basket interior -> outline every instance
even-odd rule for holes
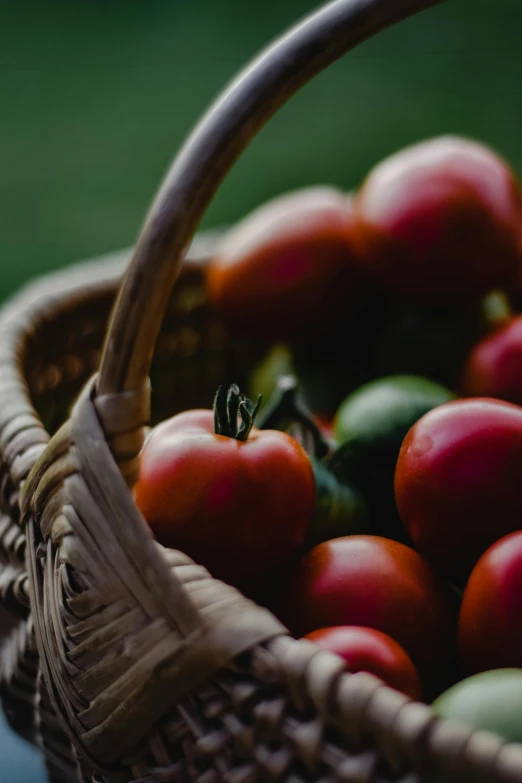
[[[184,270],[174,290],[157,344],[151,371],[152,397],[152,425],[182,410],[211,407],[219,383],[234,382],[244,389],[250,369],[262,352],[262,347],[250,345],[237,334],[231,340],[226,328],[214,316],[206,300],[204,265],[201,261]],[[49,434],[53,434],[68,416],[71,406],[84,384],[98,368],[104,338],[116,292],[116,286],[108,290],[92,292],[86,299],[65,294],[58,309],[40,316],[25,335],[23,370],[31,400]]]
[[[261,779],[305,783],[313,781],[374,781],[381,783],[418,783],[422,780],[449,781],[448,770],[455,772],[454,780],[493,780],[497,783],[519,780],[521,749],[502,745],[500,738],[479,735],[438,722],[427,706],[411,702],[367,674],[346,675],[340,660],[286,637],[277,637],[271,642],[253,647],[168,709],[153,731],[136,744],[131,754],[100,770],[94,779],[109,783],[195,780],[208,783],[224,780],[251,783]],[[97,368],[107,324],[120,276],[99,285],[73,286],[64,278],[55,275],[50,289],[16,318],[16,336],[11,349],[19,359],[19,370],[32,402],[50,434],[67,418],[80,389]],[[240,334],[229,335],[207,304],[204,263],[187,264],[176,286],[158,343],[151,372],[153,423],[186,408],[209,407],[219,383],[234,382],[245,387],[251,367],[256,363],[266,346],[249,344]],[[54,733],[52,752],[65,740],[52,714],[49,725]]]

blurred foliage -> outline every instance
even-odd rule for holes
[[[150,201],[173,154],[207,105],[242,65],[276,35],[317,4],[311,0],[115,0],[10,0],[0,0],[0,91],[2,106],[0,126],[0,297],[4,297],[28,277],[82,258],[132,244]],[[468,134],[492,144],[522,174],[520,74],[522,70],[522,3],[518,0],[452,0],[386,31],[331,67],[285,106],[250,146],[217,195],[203,225],[227,224],[273,194],[307,184],[330,182],[351,190],[379,158],[410,142],[445,132]]]

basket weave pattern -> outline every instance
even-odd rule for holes
[[[269,617],[180,553],[156,545],[138,518],[136,531],[130,528],[137,513],[107,445],[102,470],[79,464],[77,427],[86,419],[104,444],[100,415],[87,386],[66,423],[52,438],[52,448],[41,449],[43,425],[34,426],[29,387],[21,368],[17,378],[25,389],[25,405],[18,405],[19,422],[31,422],[30,428],[13,429],[12,442],[23,433],[25,451],[13,448],[6,470],[19,463],[32,472],[22,491],[30,500],[26,527],[29,547],[32,589],[47,591],[33,598],[39,607],[40,649],[49,650],[38,676],[38,657],[32,616],[17,628],[4,651],[2,696],[15,726],[31,738],[37,733],[53,781],[88,780],[91,768],[97,768],[97,781],[197,781],[318,780],[400,782],[427,780],[520,780],[521,754],[516,746],[503,746],[499,738],[439,722],[427,707],[411,702],[370,675],[347,675],[341,661],[310,644],[289,639]],[[244,351],[228,356],[226,339],[217,340],[210,313],[196,294],[197,264],[192,264],[179,284],[187,287],[187,296],[175,300],[194,303],[167,319],[162,345],[180,346],[172,337],[196,321],[202,334],[214,334],[210,348],[200,339],[197,350],[163,354],[170,369],[174,360],[178,378],[186,374],[192,386],[196,372],[213,388],[214,371],[205,376],[205,365],[231,372],[236,362],[244,369]],[[70,346],[71,334],[85,334],[80,317],[83,304],[75,297],[89,287],[72,272],[56,275],[41,288],[37,306],[19,307],[10,345],[15,355],[30,341],[45,351],[52,310],[45,287],[52,288],[54,316]],[[215,626],[222,635],[222,661],[212,654],[206,677],[197,658],[197,687],[190,689],[189,667],[179,656],[180,603],[176,585],[168,585],[173,572],[199,610],[222,612]],[[119,510],[124,529],[119,531],[105,507],[85,525],[71,507],[62,515],[64,488],[71,499],[101,477],[107,482],[100,503],[111,503],[111,485],[130,505]],[[104,298],[98,331],[100,345],[111,300],[118,277],[100,266],[92,303]],[[27,616],[27,576],[20,563],[3,567],[4,596],[14,595],[18,584],[23,596],[16,606],[22,616]],[[185,692],[180,698],[168,687],[169,668],[162,663],[177,660],[183,667]],[[250,618],[242,650],[230,651],[229,639],[236,631],[241,610]],[[142,566],[154,562],[154,583],[161,586],[154,603],[149,582],[144,589]],[[93,368],[87,362],[73,384],[68,376],[71,400]],[[258,634],[266,621],[267,642],[252,645],[252,623]],[[137,702],[137,683],[142,681],[147,704]],[[126,582],[119,558],[132,570]],[[64,312],[75,330],[63,330]],[[88,534],[97,538],[92,546],[81,537]],[[35,400],[46,401],[44,384]],[[5,313],[2,322],[6,331],[11,314]],[[186,649],[194,655],[193,641]],[[95,268],[81,270],[88,276]],[[9,549],[13,563],[17,553]]]
[[[179,552],[158,545],[134,504],[131,491],[138,474],[138,456],[149,421],[164,418],[181,409],[208,406],[218,384],[228,379],[243,384],[257,351],[235,335],[232,340],[207,306],[204,281],[205,265],[213,251],[213,240],[198,239],[186,256],[184,251],[210,198],[233,161],[274,110],[317,71],[380,28],[437,0],[335,0],[269,51],[219,102],[176,161],[149,215],[122,283],[127,256],[85,265],[32,284],[0,313],[0,600],[19,619],[1,654],[0,693],[10,724],[43,749],[51,782],[94,781],[101,783],[253,783],[264,780],[291,783],[522,783],[522,746],[504,744],[500,737],[437,718],[426,705],[414,703],[369,674],[349,674],[341,660],[308,642],[292,640],[276,618]]]

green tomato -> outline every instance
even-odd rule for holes
[[[495,732],[509,742],[522,742],[522,669],[500,669],[480,673],[457,683],[436,699],[432,706],[434,711],[442,718],[456,718],[468,723],[476,729]]]
[[[369,505],[374,533],[405,540],[404,533],[395,507],[393,487],[394,474],[398,456],[404,438],[415,422],[432,409],[455,398],[450,390],[428,379],[410,375],[397,375],[374,380],[362,386],[346,398],[339,408],[334,421],[334,437],[340,447],[330,458],[329,467],[341,481],[351,482],[362,492]]]
[[[433,408],[455,398],[454,394],[446,388],[428,379],[411,375],[396,375],[375,380],[363,385],[344,400],[335,417],[334,432],[337,441],[342,444],[348,441],[359,440],[382,444],[391,447],[396,444],[400,447],[405,436],[411,427],[420,417]]]

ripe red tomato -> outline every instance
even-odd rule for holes
[[[522,195],[514,175],[506,163],[491,150],[481,144],[457,137],[445,136],[408,147],[383,161],[369,174],[354,203],[354,220],[364,267],[383,283],[402,294],[416,294],[450,298],[460,295],[476,295],[514,284],[520,264],[520,244],[522,212]]]
[[[458,631],[460,660],[463,671],[468,674],[494,669],[510,667],[522,668],[522,532],[515,532],[498,541],[484,553],[473,570],[464,592],[460,613]]]
[[[522,494],[520,487],[522,472],[522,408],[502,401],[478,398],[449,402],[430,411],[413,426],[404,440],[398,459],[395,476],[395,494],[399,513],[412,542],[423,556],[457,583],[462,584],[483,552],[499,538],[520,528],[522,521]]]
[[[337,311],[345,313],[346,309],[358,301],[361,288],[357,267],[353,260],[353,249],[351,245],[351,218],[350,197],[331,187],[313,187],[284,195],[267,203],[247,216],[227,234],[208,270],[208,284],[210,299],[220,316],[231,325],[264,338],[286,338],[316,331],[322,319],[332,319]]]
[[[464,396],[492,397],[522,405],[522,315],[512,319],[509,323],[499,330],[481,340],[472,350],[464,366],[461,383],[461,391]]]
[[[449,590],[425,561],[412,548],[388,539],[374,536],[358,535],[334,539],[318,545],[301,559],[286,591],[281,610],[282,618],[294,634],[299,637],[325,626],[354,625],[369,627],[386,633],[398,642],[412,658],[427,689],[444,681],[447,674],[453,648],[456,623],[452,600]]]
[[[418,673],[410,658],[402,647],[388,635],[371,628],[356,626],[339,626],[320,629],[309,634],[305,637],[322,648],[338,655],[344,659],[349,670],[353,673],[364,671],[374,674],[390,686],[418,701],[422,699],[422,689]]]
[[[158,425],[147,438],[141,457],[141,476],[135,490],[136,502],[160,543],[168,547],[178,548],[209,569],[212,575],[246,590],[254,589],[275,570],[300,553],[314,511],[315,487],[312,465],[303,447],[286,433],[253,428],[245,441],[214,432],[214,414],[209,409],[182,413]]]

